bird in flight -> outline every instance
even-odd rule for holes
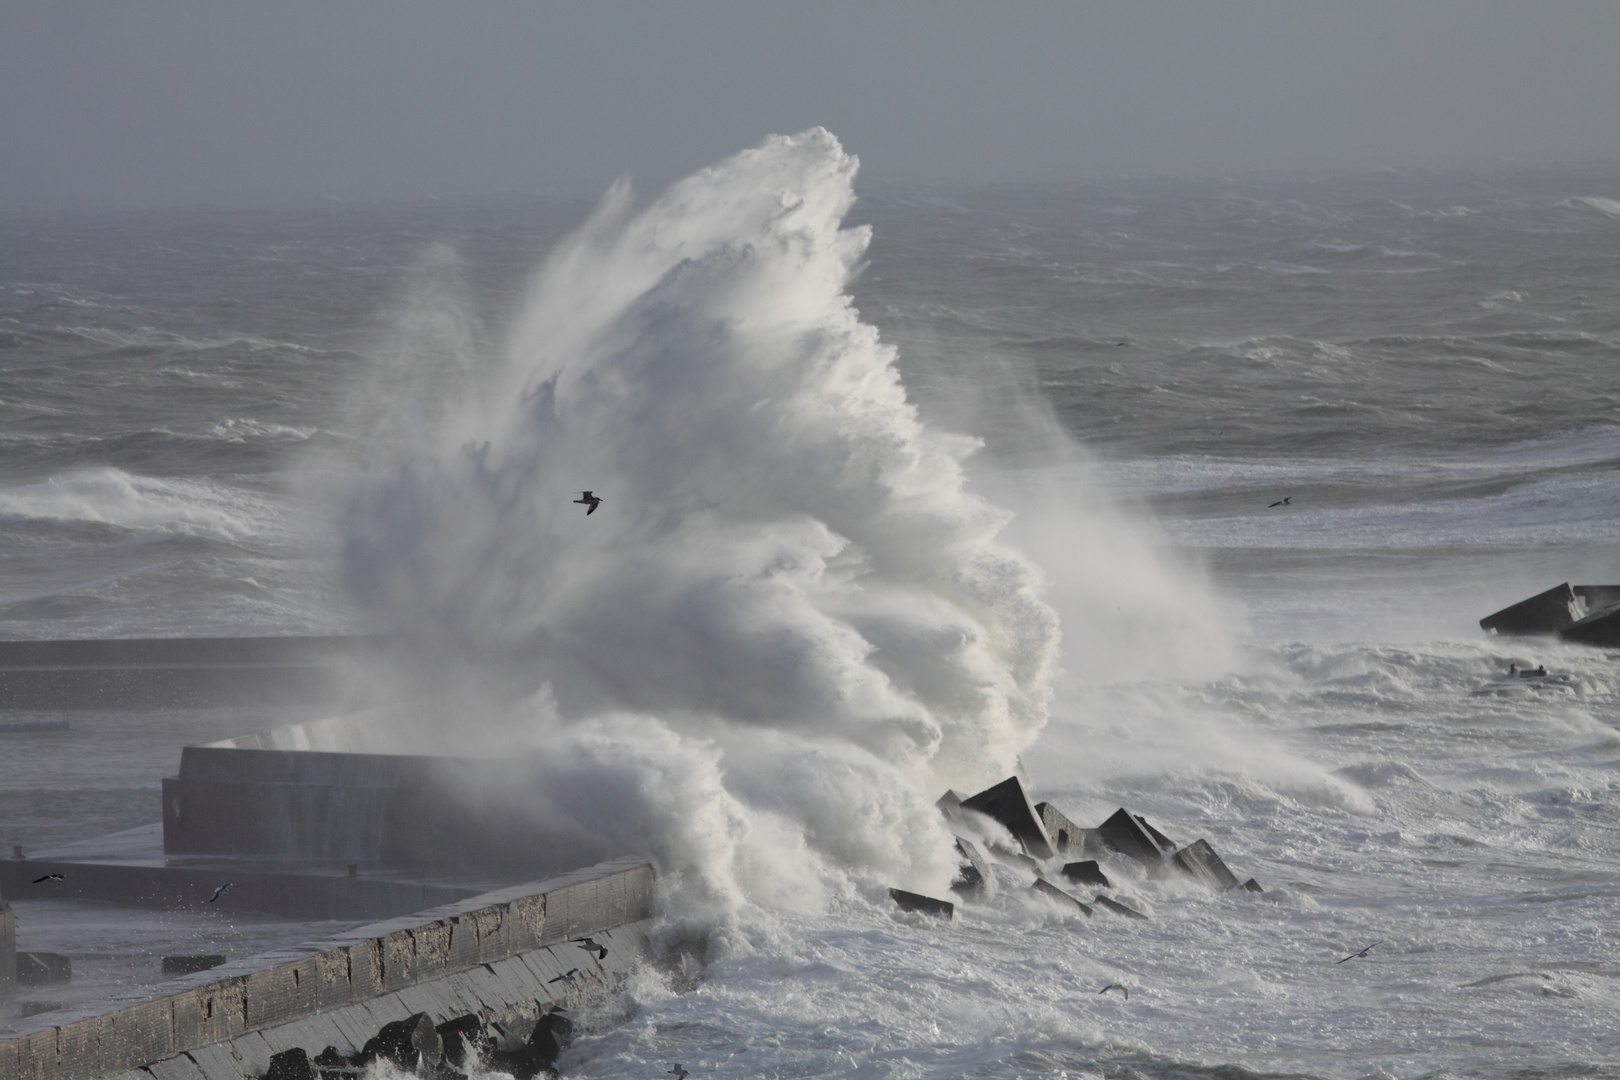
[[[213,894],[208,902],[213,903],[217,901],[223,893],[231,887],[231,883],[227,882],[219,886],[215,889]]]
[[[600,960],[604,959],[608,953],[608,949],[590,937],[584,937],[575,941],[579,948],[589,951],[593,951],[597,953],[597,959]]]
[[[50,881],[60,881],[65,880],[65,875],[61,873],[50,873],[33,880],[31,884],[38,884]]]
[[[1383,944],[1385,939],[1381,939],[1371,944],[1358,952],[1353,953],[1340,960],[1335,962],[1341,964],[1355,958],[1367,958],[1370,950],[1379,944]]]
[[[594,496],[591,490],[584,490],[581,498],[573,501],[577,504],[588,505],[587,516],[595,512],[602,501],[600,497]]]
[[[1274,508],[1280,506],[1284,506],[1291,505],[1291,496],[1289,496],[1269,504],[1268,508]]]
[[[1129,995],[1128,988],[1121,984],[1115,983],[1110,983],[1097,992],[1100,994],[1104,994],[1112,990],[1117,990],[1121,992],[1128,1001]]]
[[[666,1070],[667,1073],[676,1077],[676,1080],[685,1080],[690,1075],[681,1063],[674,1063],[670,1069]]]
[[[573,968],[547,982],[553,984],[559,982],[565,982],[572,985],[575,981],[580,969]]]

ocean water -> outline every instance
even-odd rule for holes
[[[348,203],[4,219],[0,237],[0,637],[390,629],[423,680],[412,724],[534,758],[532,786],[496,794],[582,843],[653,854],[664,877],[663,961],[593,1012],[564,1075],[749,1077],[1620,1076],[1620,657],[1604,650],[1485,637],[1477,618],[1557,582],[1620,583],[1620,168],[1134,180],[1065,187],[869,192],[832,137],[810,132],[720,162],[661,196],[611,192],[600,207],[528,198],[405,206]],[[1204,837],[1266,893],[1221,895],[1109,862],[1114,894],[1151,918],[1070,915],[1028,892],[1029,871],[1003,866],[998,893],[945,924],[893,910],[887,885],[943,892],[953,860],[932,800],[947,786],[973,791],[1013,771],[1084,826],[1128,805],[1182,843]],[[154,763],[221,718],[181,715],[143,721],[146,743],[87,780],[68,733],[0,774],[14,804],[52,771],[101,795],[73,822],[88,835],[157,818]],[[570,500],[587,487],[605,499],[588,521]],[[1507,678],[1513,663],[1549,669],[1540,682]]]

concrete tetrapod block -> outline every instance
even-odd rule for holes
[[[1057,855],[1088,854],[1087,846],[1097,846],[1093,830],[1083,828],[1075,823],[1049,802],[1043,802],[1035,805],[1034,809],[1040,819],[1054,850]]]
[[[956,841],[956,849],[964,860],[960,867],[959,877],[950,886],[952,891],[964,896],[982,894],[993,890],[995,881],[987,860],[974,843],[960,836]]]
[[[983,813],[1005,826],[1029,855],[1042,860],[1053,858],[1054,853],[1045,829],[1017,778],[1009,778],[963,801],[963,808]]]
[[[1113,886],[1095,859],[1066,863],[1062,872],[1067,879],[1077,884],[1097,885],[1106,888]]]
[[[186,955],[164,956],[161,961],[161,970],[166,974],[188,974],[206,970],[223,965],[227,958],[221,954],[198,954],[196,955]]]
[[[1152,867],[1160,866],[1164,860],[1161,849],[1139,820],[1124,808],[1120,808],[1096,830],[1100,839],[1108,849]]]
[[[1560,637],[1566,641],[1592,646],[1609,647],[1620,645],[1620,602],[1600,608],[1561,630]]]
[[[954,906],[951,902],[937,899],[891,887],[888,891],[891,898],[903,911],[915,912],[950,921],[954,918]]]
[[[1201,839],[1175,853],[1172,859],[1173,864],[1183,871],[1204,881],[1212,887],[1222,891],[1238,887],[1239,881],[1207,841]]]
[[[959,824],[965,820],[962,814],[963,797],[953,789],[949,789],[936,801],[936,805],[948,821]]]
[[[20,985],[38,986],[68,983],[72,977],[70,958],[66,954],[41,952],[17,952],[16,957],[16,978]]]
[[[1093,915],[1093,908],[1041,878],[1037,878],[1032,885],[1032,890],[1041,895],[1065,905],[1071,905],[1089,918]]]
[[[1241,888],[1248,892],[1257,893],[1263,893],[1264,889],[1259,884],[1255,878],[1251,877],[1242,884]]]
[[[1141,920],[1147,920],[1148,916],[1102,894],[1097,894],[1094,898],[1096,903],[1113,913],[1126,917]]]
[[[1482,629],[1503,635],[1518,636],[1553,635],[1575,622],[1580,616],[1575,594],[1568,582],[1502,609],[1478,621]]]

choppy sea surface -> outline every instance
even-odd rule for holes
[[[1620,168],[1569,168],[1470,173],[1130,180],[1070,187],[864,192],[847,217],[873,233],[850,292],[861,319],[893,347],[907,394],[929,425],[984,441],[966,465],[974,490],[1016,514],[1004,534],[1041,564],[1065,639],[1047,727],[1019,758],[1035,793],[1087,826],[1128,805],[1182,843],[1206,836],[1241,877],[1256,876],[1267,892],[1222,895],[1110,864],[1119,896],[1151,915],[1146,922],[1065,914],[1007,880],[995,902],[963,905],[952,925],[894,912],[868,873],[819,913],[759,907],[716,929],[694,988],[650,969],[565,1056],[564,1076],[660,1076],[676,1061],[700,1077],[1620,1076],[1620,654],[1481,634],[1479,617],[1558,582],[1620,584]],[[340,587],[329,529],[306,498],[319,462],[366,437],[361,405],[378,367],[426,330],[412,285],[455,253],[469,342],[496,342],[522,303],[531,269],[590,206],[516,198],[407,206],[334,201],[271,207],[0,218],[0,638],[313,632],[366,627]],[[142,752],[102,756],[86,778],[76,733],[0,743],[0,797],[14,841],[73,840],[157,818],[155,762],[220,725],[218,717],[142,719]],[[74,815],[20,827],[28,804],[57,777],[95,793]],[[1547,680],[1510,679],[1509,664],[1547,667]]]

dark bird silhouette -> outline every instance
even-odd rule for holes
[[[676,1077],[676,1080],[685,1080],[690,1075],[681,1063],[675,1063],[670,1069],[666,1070],[667,1073]]]
[[[608,953],[608,949],[590,937],[584,937],[575,941],[579,948],[589,951],[593,951],[597,953],[597,958],[599,961],[604,959]]]
[[[567,972],[552,979],[548,980],[548,984],[553,984],[559,982],[565,982],[571,985],[575,982],[580,969],[576,968],[572,968]]]
[[[217,901],[223,893],[231,887],[231,883],[227,882],[217,887],[208,902],[213,903]]]
[[[1100,994],[1104,994],[1112,990],[1117,990],[1123,993],[1127,1001],[1129,997],[1128,988],[1121,984],[1115,983],[1110,983],[1097,992]]]
[[[50,881],[60,881],[65,880],[65,875],[61,873],[50,873],[33,880],[31,884],[38,884]]]
[[[1340,960],[1335,962],[1341,964],[1355,958],[1367,958],[1370,950],[1379,944],[1383,944],[1385,939],[1380,939],[1380,941],[1375,942],[1368,946],[1358,952],[1353,953]]]
[[[587,511],[587,516],[595,512],[602,501],[600,497],[594,496],[591,490],[582,491],[582,498],[573,501],[577,504],[587,505],[589,507]]]
[[[1268,508],[1273,508],[1281,506],[1291,505],[1291,496],[1290,496],[1269,504]]]

